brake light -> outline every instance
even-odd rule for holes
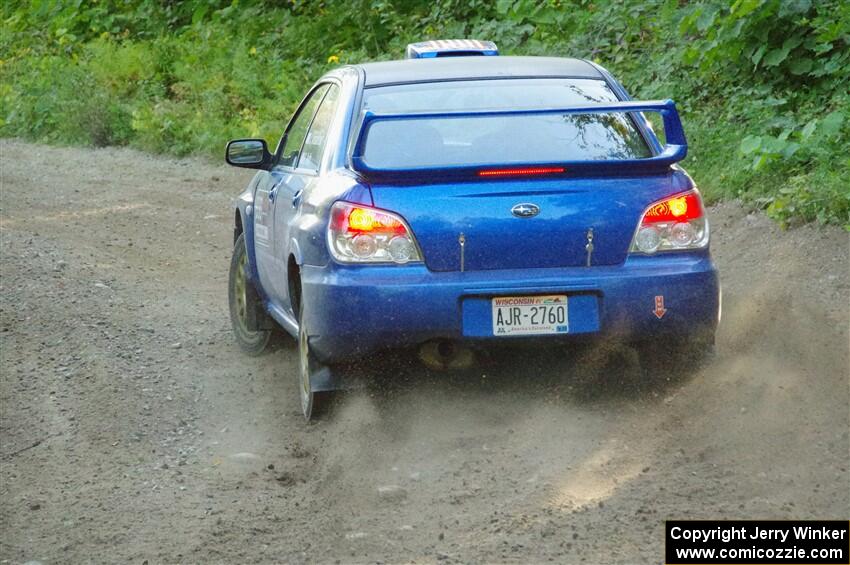
[[[405,233],[405,228],[403,223],[396,218],[387,214],[383,214],[372,209],[368,209],[360,207],[355,207],[350,210],[347,220],[347,230],[353,232],[382,232]]]
[[[648,222],[686,221],[701,217],[703,214],[702,206],[699,195],[694,191],[679,196],[673,197],[655,204],[648,209],[644,215],[644,220]]]
[[[402,218],[390,212],[362,205],[345,202],[337,202],[332,207],[328,233],[329,249],[337,261],[353,263],[370,263],[386,262],[405,263],[413,261],[421,261],[421,256],[412,234]]]
[[[652,254],[658,251],[697,249],[707,247],[709,240],[709,227],[701,197],[698,191],[695,189],[690,191],[667,198],[651,205],[642,216],[631,245],[630,252],[635,253]]]
[[[482,177],[526,176],[563,173],[565,171],[564,167],[519,167],[517,168],[509,168],[489,169],[479,170],[478,175]]]

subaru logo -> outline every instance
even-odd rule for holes
[[[536,216],[539,213],[540,209],[537,205],[530,203],[521,203],[512,207],[511,211],[514,216],[525,218],[528,218]]]

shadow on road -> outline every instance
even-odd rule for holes
[[[358,366],[348,368],[352,376],[365,385],[364,389],[379,409],[402,410],[404,402],[417,403],[428,397],[443,396],[455,402],[473,402],[501,399],[508,395],[517,401],[569,405],[601,405],[635,401],[652,401],[664,395],[668,389],[687,382],[702,367],[698,364],[682,362],[683,357],[674,355],[654,362],[645,367],[637,348],[617,343],[580,344],[560,349],[516,346],[476,351],[475,363],[467,369],[434,370],[425,366],[411,353],[381,354]],[[340,400],[345,403],[345,393]]]

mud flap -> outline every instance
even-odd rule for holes
[[[246,276],[246,323],[247,329],[251,331],[270,330],[274,328],[274,322],[266,311],[250,277]]]
[[[322,392],[338,390],[342,387],[342,379],[333,373],[329,367],[322,366],[322,367],[315,371],[310,377],[311,390],[314,392]]]
[[[354,390],[366,387],[365,379],[361,378],[357,375],[352,373],[343,371],[341,367],[332,367],[322,366],[312,374],[310,378],[311,390],[314,392],[325,392],[345,390]]]

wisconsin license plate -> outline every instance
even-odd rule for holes
[[[491,299],[493,336],[562,334],[569,333],[568,322],[567,295],[549,295],[547,296],[500,297]]]

